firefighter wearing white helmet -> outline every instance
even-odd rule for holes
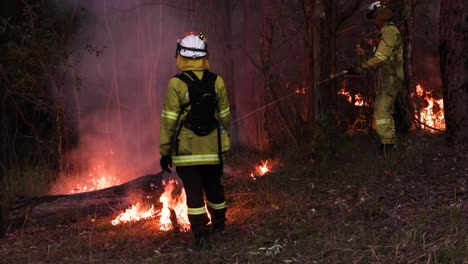
[[[181,72],[169,80],[168,88],[164,101],[160,122],[160,164],[163,171],[170,172],[173,164],[176,168],[177,173],[183,182],[187,198],[188,216],[191,226],[191,230],[195,237],[195,249],[201,249],[209,246],[209,234],[224,231],[226,219],[226,212],[224,188],[221,183],[223,155],[230,147],[228,132],[231,119],[229,103],[223,79],[218,75],[209,71],[208,53],[205,35],[200,32],[188,32],[177,42],[176,57],[176,65]],[[208,225],[209,221],[208,212],[211,217],[211,232]]]
[[[373,52],[373,56],[367,59],[361,55],[358,61],[357,67],[348,68],[348,74],[364,74],[368,72],[377,72],[381,77],[377,78],[381,81],[374,103],[374,116],[377,134],[379,135],[381,143],[379,153],[385,155],[388,151],[396,149],[397,140],[393,116],[394,110],[394,103],[404,78],[402,38],[399,29],[392,23],[393,14],[392,9],[386,6],[380,1],[376,1],[369,6],[367,16],[378,29],[380,29],[379,42],[376,48]]]
[[[193,32],[189,32],[188,35],[184,36],[181,40],[178,40],[176,52],[176,58],[178,54],[179,55],[186,58],[202,58],[208,55],[206,39],[205,35],[202,32],[198,33]]]
[[[374,14],[377,10],[378,8],[382,6],[381,3],[381,1],[377,1],[368,6],[367,11],[367,17],[368,19],[372,19]]]

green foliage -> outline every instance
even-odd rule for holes
[[[56,172],[37,168],[49,168],[53,170],[58,168],[61,151],[65,150],[66,135],[64,127],[64,104],[63,99],[66,68],[71,66],[73,51],[69,49],[67,45],[76,29],[78,21],[74,15],[70,15],[59,11],[56,6],[56,2],[51,0],[3,0],[0,4],[0,154],[0,188],[2,196],[0,200],[0,235],[6,224],[7,208],[9,207],[11,194],[31,195],[44,194],[47,190],[48,184]]]
[[[8,169],[37,164],[56,167],[58,156],[57,150],[60,143],[58,139],[63,128],[63,85],[66,69],[70,64],[70,58],[73,52],[67,46],[76,29],[78,20],[74,17],[59,11],[55,5],[55,1],[47,0],[30,0],[24,1],[8,0],[2,2],[2,8],[0,14],[0,74],[0,98],[2,102],[0,110],[0,163],[3,173],[7,173]]]
[[[24,195],[33,196],[43,195],[47,193],[49,186],[50,182],[53,180],[55,173],[54,171],[49,169],[38,167],[32,167],[28,168],[24,168],[20,169],[10,170],[8,174],[4,176],[4,181],[3,185],[2,192],[7,195],[16,194]]]

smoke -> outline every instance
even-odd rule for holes
[[[81,169],[84,181],[89,171],[97,167],[105,167],[123,182],[142,175],[159,171],[159,118],[168,81],[177,71],[174,58],[175,42],[180,33],[194,29],[186,7],[189,1],[173,1],[169,4],[159,1],[121,0],[65,0],[56,2],[60,8],[66,10],[72,9],[80,18],[79,31],[72,45],[77,52],[76,63],[72,68],[70,81],[66,83],[67,103],[67,113],[71,122],[67,125],[78,133],[78,144],[69,155],[70,161],[74,168]]]

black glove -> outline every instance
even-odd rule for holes
[[[345,70],[346,71],[346,75],[358,75],[358,73],[355,67],[350,67]]]
[[[172,167],[172,159],[170,155],[163,155],[160,160],[160,165],[163,171],[165,171],[171,173],[171,171],[170,167]]]

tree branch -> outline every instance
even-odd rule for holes
[[[339,3],[338,6],[342,7],[337,11],[336,26],[336,30],[340,27],[342,23],[343,23],[351,16],[352,16],[361,5],[364,1],[365,0],[347,0],[345,1],[341,1],[345,3]]]

